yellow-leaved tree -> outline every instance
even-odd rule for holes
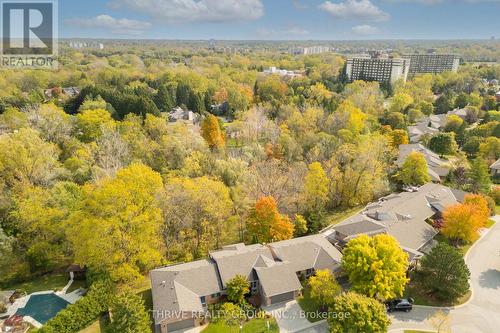
[[[406,285],[408,281],[406,274],[408,267],[408,256],[401,248],[396,239],[392,236],[385,234],[381,234],[373,237],[362,235],[349,241],[344,249],[342,261],[342,267],[347,274],[352,285],[354,291],[373,297],[384,300],[402,296]]]
[[[139,164],[133,164],[119,171],[114,178],[106,178],[95,184],[89,184],[84,187],[84,198],[80,206],[69,220],[68,237],[71,241],[76,263],[93,268],[97,268],[106,271],[115,282],[134,282],[140,279],[150,269],[161,262],[161,241],[160,230],[162,223],[161,211],[158,205],[157,197],[162,189],[162,180],[160,175],[145,165]]]
[[[215,149],[222,148],[225,143],[225,137],[218,120],[215,116],[210,114],[210,115],[206,116],[201,125],[201,134],[211,149]]]

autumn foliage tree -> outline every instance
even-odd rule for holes
[[[401,169],[399,175],[400,180],[405,184],[410,185],[422,185],[430,181],[431,179],[428,173],[428,167],[427,162],[425,158],[422,153],[416,152],[411,152],[407,157],[403,164]]]
[[[211,149],[218,149],[223,147],[225,143],[225,137],[218,120],[215,116],[210,114],[202,121],[201,128],[201,134]]]
[[[294,225],[287,216],[281,215],[278,210],[276,201],[273,197],[270,196],[261,198],[256,202],[255,206],[251,211],[247,223],[247,231],[250,239],[256,242],[264,242],[266,243],[276,241],[289,239],[293,237],[294,231]]]
[[[386,234],[381,234],[373,237],[362,235],[349,241],[344,249],[342,260],[342,267],[347,274],[352,285],[352,289],[357,292],[361,293],[370,297],[376,297],[380,299],[389,299],[402,296],[405,286],[408,281],[406,274],[408,266],[408,255],[403,251],[395,238]]]
[[[470,195],[466,196],[463,204],[454,205],[446,209],[443,213],[443,226],[442,233],[447,237],[457,242],[473,242],[478,236],[478,230],[485,225],[489,216],[489,211],[488,204],[485,198],[480,195]]]

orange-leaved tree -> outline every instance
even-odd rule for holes
[[[211,149],[217,149],[223,147],[225,144],[225,136],[222,130],[218,120],[216,116],[210,114],[210,115],[206,116],[201,125],[201,134]]]
[[[478,230],[486,224],[489,214],[488,204],[485,198],[479,195],[469,195],[466,196],[463,204],[454,205],[446,209],[443,213],[444,227],[443,225],[442,233],[447,237],[455,241],[470,242],[474,241],[478,235]]]
[[[288,217],[279,213],[275,199],[271,196],[261,198],[256,202],[255,206],[251,211],[247,223],[247,230],[249,238],[253,241],[258,242],[270,242],[289,239],[293,237],[294,230],[294,226]]]

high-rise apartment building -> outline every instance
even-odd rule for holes
[[[347,79],[351,82],[356,80],[375,81],[382,83],[394,84],[396,81],[401,80],[406,81],[408,74],[410,63],[410,59],[400,58],[381,57],[377,54],[372,54],[371,58],[368,56],[354,57],[347,59],[346,70]]]
[[[456,72],[459,66],[460,61],[460,57],[456,55],[450,54],[430,54],[413,54],[403,55],[404,58],[410,59],[409,75],[424,73],[438,74],[447,71]]]
[[[327,46],[312,46],[310,47],[294,47],[289,49],[289,53],[295,55],[311,55],[324,53],[332,51],[331,50],[331,48]]]

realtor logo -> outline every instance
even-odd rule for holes
[[[56,55],[57,43],[57,18],[56,1],[48,0],[43,1],[33,0],[31,1],[5,1],[1,2],[1,9],[2,47],[1,51],[2,57],[2,66],[13,67],[53,67],[54,57]]]

